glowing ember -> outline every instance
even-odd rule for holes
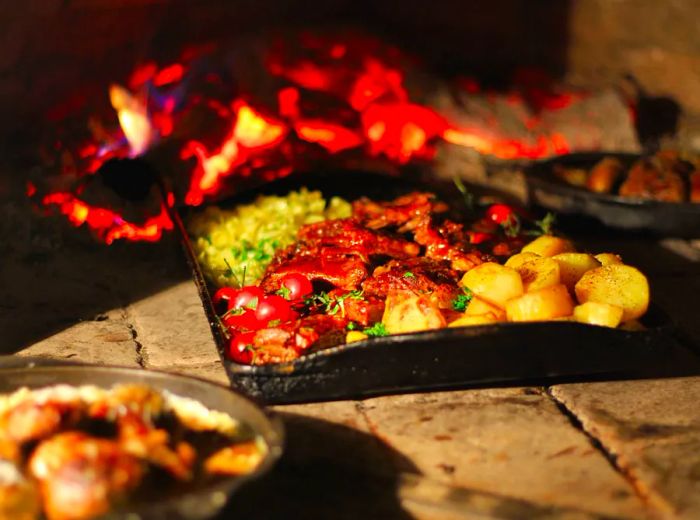
[[[478,128],[461,127],[442,114],[411,99],[405,84],[405,68],[399,51],[366,37],[344,39],[303,33],[293,45],[274,43],[263,60],[269,74],[281,83],[276,93],[278,107],[262,107],[242,95],[234,95],[221,76],[210,70],[195,76],[200,67],[191,66],[199,51],[183,53],[183,60],[160,67],[153,61],[137,66],[126,83],[128,88],[112,84],[108,94],[120,126],[117,130],[91,122],[92,141],[81,144],[63,163],[65,171],[78,178],[96,173],[107,159],[142,156],[157,142],[174,134],[188,139],[180,151],[181,160],[195,159],[183,203],[196,206],[241,178],[257,175],[265,182],[286,174],[304,163],[306,157],[326,157],[332,165],[332,155],[341,153],[377,157],[399,165],[415,160],[431,160],[439,140],[504,159],[537,158],[570,151],[564,135],[537,131],[541,122],[537,112],[523,124],[534,134],[527,142]],[[89,205],[65,189],[39,197],[45,205],[55,205],[76,226],[85,224],[108,243],[118,239],[157,240],[172,225],[164,205],[160,214],[139,225],[127,222],[115,211]],[[525,94],[514,92],[503,100],[516,106],[530,102],[540,110],[561,110],[578,99],[576,95],[564,92],[551,93],[541,86],[541,77],[527,78],[534,86]],[[204,107],[230,129],[222,139],[206,133],[211,125],[196,128],[196,118],[182,117],[195,107]],[[200,81],[219,88],[217,97],[189,89],[193,75]],[[479,84],[471,78],[458,83],[471,95],[483,95]],[[27,188],[27,195],[34,196],[38,189],[32,185]],[[170,193],[168,205],[176,203]]]
[[[185,203],[189,205],[200,205],[205,195],[215,193],[219,190],[221,178],[231,174],[235,166],[244,162],[258,150],[273,146],[283,140],[288,130],[286,126],[276,121],[265,117],[258,113],[248,105],[241,101],[234,104],[233,109],[235,119],[231,130],[218,150],[210,154],[203,143],[192,141],[186,146],[181,155],[184,160],[193,156],[197,158],[197,165],[192,175],[189,190],[185,198]]]

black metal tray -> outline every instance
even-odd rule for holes
[[[10,392],[22,387],[35,388],[59,384],[78,385],[92,385],[108,388],[115,384],[128,383],[146,384],[158,390],[167,390],[175,394],[197,400],[208,408],[226,413],[245,424],[264,439],[269,449],[260,466],[252,473],[245,476],[227,478],[190,492],[183,492],[147,502],[135,502],[101,518],[105,520],[125,520],[137,518],[148,520],[190,520],[212,518],[223,508],[227,499],[244,483],[261,476],[270,470],[282,453],[283,443],[283,430],[280,422],[267,416],[265,412],[247,398],[221,385],[196,378],[170,373],[132,368],[90,365],[37,358],[12,356],[0,356],[0,392]]]
[[[626,168],[640,158],[640,155],[625,153],[577,153],[532,163],[526,170],[530,202],[562,214],[587,215],[610,227],[633,231],[650,231],[656,234],[689,238],[700,237],[700,204],[687,202],[677,203],[638,199],[609,194],[596,193],[570,185],[556,176],[553,172],[555,166],[589,169],[604,157],[613,157],[619,159]]]
[[[421,391],[492,384],[541,384],[559,381],[700,374],[700,358],[695,357],[678,337],[670,320],[660,309],[652,308],[645,318],[647,330],[634,332],[569,322],[513,323],[438,330],[376,338],[332,348],[304,356],[292,362],[262,366],[251,366],[234,363],[225,358],[226,341],[219,327],[208,285],[198,264],[182,220],[190,210],[184,209],[173,215],[222,360],[232,385],[270,404],[276,404],[354,398],[393,393]],[[325,195],[344,195],[349,198],[360,195],[388,198],[417,187],[436,192],[446,200],[452,196],[445,184],[413,179],[407,180],[386,179],[361,173],[345,172],[335,177],[331,175],[306,177],[286,180],[266,187],[265,192],[284,192],[301,185],[322,190]]]

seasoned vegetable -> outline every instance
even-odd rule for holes
[[[575,286],[575,292],[579,302],[584,303],[591,301],[616,305],[623,309],[622,321],[632,320],[641,317],[647,310],[650,298],[649,287],[647,279],[640,271],[633,267],[626,265],[607,265],[588,271]]]
[[[541,321],[570,316],[573,311],[574,305],[567,289],[564,285],[558,284],[534,291],[525,294],[508,302],[506,308],[507,317],[509,321]]]

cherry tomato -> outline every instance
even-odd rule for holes
[[[235,296],[238,291],[236,289],[229,287],[224,287],[217,290],[212,299],[215,308],[218,314],[222,314],[228,310],[231,302]]]
[[[237,309],[242,308],[255,309],[260,301],[265,297],[264,293],[262,289],[256,286],[246,286],[239,289],[233,299],[231,300],[230,309]]]
[[[246,308],[242,313],[236,312],[230,312],[225,315],[222,320],[226,327],[233,332],[244,330],[257,330],[263,327],[265,324],[260,322],[257,318],[255,310]]]
[[[295,314],[292,310],[289,302],[280,296],[274,295],[268,295],[259,302],[255,312],[257,320],[258,320],[266,326],[270,321],[277,320],[281,322],[285,322],[292,318]]]
[[[244,333],[235,334],[231,339],[228,346],[228,357],[235,362],[245,364],[251,364],[253,357],[253,349],[255,332],[246,332]]]
[[[313,289],[312,285],[308,278],[301,274],[297,273],[291,273],[284,276],[281,281],[281,288],[280,290],[284,298],[291,301],[298,301],[312,293]]]
[[[505,204],[492,204],[488,209],[486,213],[487,217],[494,222],[501,224],[505,223],[512,219],[515,215],[514,210],[509,206]]]

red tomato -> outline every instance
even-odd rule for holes
[[[257,330],[263,327],[265,324],[259,321],[256,316],[256,311],[252,309],[246,309],[241,313],[230,312],[225,315],[222,320],[226,327],[234,332],[244,330]]]
[[[236,334],[232,337],[228,347],[228,357],[235,362],[245,364],[251,364],[253,357],[253,349],[255,332],[248,332]]]
[[[230,309],[237,309],[242,308],[255,309],[260,301],[265,297],[264,293],[262,289],[256,286],[247,286],[238,290],[231,302]]]
[[[492,204],[488,209],[486,213],[487,217],[494,222],[501,224],[505,223],[515,217],[514,210],[509,206],[505,204]]]
[[[471,244],[479,244],[486,241],[493,239],[493,235],[489,233],[478,232],[470,231],[469,234]]]
[[[277,320],[281,322],[285,322],[292,318],[295,314],[292,310],[289,302],[280,296],[274,295],[268,295],[259,302],[255,312],[257,320],[266,326],[270,321]]]
[[[298,301],[312,293],[313,289],[311,282],[304,275],[297,273],[291,273],[284,276],[281,281],[281,287],[280,291],[282,292],[285,299],[292,301]]]
[[[217,290],[212,299],[215,308],[218,314],[222,314],[228,310],[230,306],[231,301],[235,296],[238,291],[236,289],[229,287],[224,287]]]

